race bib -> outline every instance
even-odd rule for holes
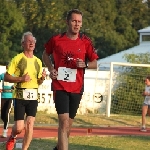
[[[76,80],[77,69],[73,69],[64,67],[59,67],[58,69],[58,73],[57,80],[60,80],[68,82],[75,82]]]
[[[31,100],[37,100],[38,98],[38,93],[37,89],[17,89],[16,92],[16,98],[18,99]]]

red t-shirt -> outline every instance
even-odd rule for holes
[[[97,53],[96,55],[95,50],[90,39],[87,36],[83,35],[81,37],[79,36],[76,40],[72,40],[67,37],[66,34],[61,34],[54,36],[51,38],[49,40],[44,46],[47,54],[50,55],[52,54],[53,55],[54,63],[54,68],[58,71],[58,75],[57,79],[52,80],[52,88],[54,91],[57,90],[64,90],[68,92],[77,93],[81,93],[83,89],[84,83],[84,75],[85,69],[83,68],[77,68],[76,65],[76,61],[78,58],[83,60],[84,61],[88,60],[89,61],[93,61],[93,60],[98,58]]]

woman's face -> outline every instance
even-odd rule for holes
[[[150,80],[146,78],[145,80],[145,84],[148,85],[150,85]]]

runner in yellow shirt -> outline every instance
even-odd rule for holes
[[[35,48],[36,39],[33,36],[31,32],[27,32],[23,34],[21,42],[23,48],[23,52],[17,55],[13,58],[8,66],[8,68],[4,78],[5,81],[15,83],[15,93],[14,98],[15,96],[14,111],[14,119],[15,123],[13,127],[12,128],[12,132],[9,139],[6,144],[6,150],[10,150],[14,149],[15,141],[16,143],[16,138],[17,134],[20,134],[25,127],[25,132],[23,142],[22,149],[27,150],[29,146],[32,139],[33,129],[33,127],[37,110],[38,103],[37,98],[38,100],[38,86],[43,83],[44,80],[46,76],[46,72],[44,69],[42,72],[42,64],[41,60],[34,56],[33,52]],[[26,114],[25,121],[24,119],[24,115]],[[14,76],[10,75],[14,74]]]

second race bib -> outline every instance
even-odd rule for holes
[[[77,69],[73,69],[64,67],[59,67],[58,69],[58,73],[57,80],[60,80],[68,82],[75,82],[76,80]]]

